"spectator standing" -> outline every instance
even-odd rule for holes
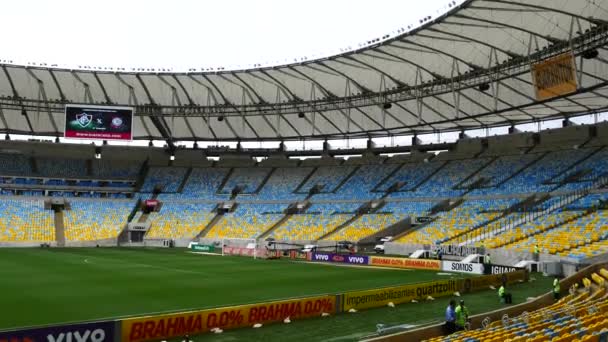
[[[455,307],[456,305],[455,300],[451,299],[447,307],[445,313],[445,329],[447,334],[450,334],[456,331],[456,324]]]

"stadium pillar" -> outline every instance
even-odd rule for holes
[[[421,142],[418,138],[417,135],[415,135],[412,137],[412,141],[411,145],[413,146],[417,146],[421,144]]]

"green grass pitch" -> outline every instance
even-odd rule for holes
[[[336,266],[279,260],[255,260],[251,258],[198,255],[183,249],[102,248],[62,249],[22,249],[0,248],[0,269],[2,273],[0,284],[0,307],[4,308],[0,314],[0,330],[17,327],[102,319],[260,302],[272,300],[348,291],[434,280],[447,277],[437,275],[437,272]],[[426,321],[441,318],[445,300],[440,300],[422,305],[406,304],[397,307],[368,310],[352,315],[346,314],[328,318],[296,321],[290,325],[276,324],[259,329],[243,329],[225,332],[221,335],[201,335],[194,340],[230,341],[251,340],[280,340],[287,335],[312,340],[353,340],[374,330],[375,324],[380,322],[389,324]],[[514,288],[515,301],[520,302],[527,296],[540,294],[550,288],[549,280],[539,279],[541,286],[519,285]],[[494,291],[469,296],[477,311],[491,309],[498,305]]]
[[[114,248],[52,249],[0,249],[0,268],[2,272],[0,307],[12,308],[10,314],[0,314],[0,329],[16,327],[98,319],[260,302],[273,300],[402,284],[437,279],[437,274],[433,272],[353,267],[340,267],[282,260],[263,260],[244,257],[227,257],[192,254],[183,249],[136,249]]]

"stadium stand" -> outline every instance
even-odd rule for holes
[[[229,194],[236,186],[240,187],[242,193],[251,193],[255,191],[261,184],[271,171],[271,169],[267,168],[263,168],[254,167],[250,168],[235,168],[223,188],[220,192]]]
[[[160,212],[155,212],[151,213],[149,219],[151,223],[151,227],[145,238],[156,239],[174,239],[187,238],[191,239],[200,233],[216,215],[211,211],[215,208],[215,204],[201,203],[191,203],[169,202],[164,204]]]
[[[468,229],[480,225],[497,217],[501,211],[514,204],[518,200],[510,199],[498,199],[494,200],[482,200],[468,201],[450,211],[438,214],[434,221],[424,227],[402,237],[397,241],[401,242],[416,244],[434,244],[446,242]]]
[[[194,168],[185,183],[182,193],[174,194],[161,194],[158,198],[167,200],[176,199],[193,199],[197,198],[204,199],[227,199],[227,195],[216,195],[222,182],[228,174],[230,170],[229,168]]]
[[[298,192],[307,193],[316,185],[323,185],[322,192],[332,192],[336,187],[342,181],[353,171],[354,167],[352,166],[322,166],[317,168],[308,180],[300,188]]]
[[[276,230],[274,231],[272,236],[277,240],[316,240],[333,230],[354,216],[354,212],[360,205],[360,203],[337,203],[333,204],[314,204],[303,214],[294,214]]]
[[[30,175],[32,171],[30,163],[27,157],[21,154],[14,154],[0,153],[0,173],[3,175]]]
[[[455,197],[463,194],[464,190],[454,188],[469,176],[491,160],[488,158],[477,158],[475,159],[453,160],[447,163],[442,169],[438,171],[436,175],[432,177],[422,184],[412,195],[416,197]]]
[[[146,179],[141,189],[141,192],[148,193],[153,192],[156,187],[160,187],[163,192],[173,193],[177,191],[187,172],[187,168],[177,167],[151,167],[148,172]]]
[[[591,274],[590,278],[583,278],[582,285],[555,303],[504,321],[498,321],[491,323],[485,328],[461,331],[448,336],[435,337],[426,341],[431,342],[474,341],[503,341],[508,342],[531,341],[535,342],[546,341],[564,342],[577,341],[583,341],[587,342],[600,341],[598,334],[608,332],[608,303],[605,284],[608,280],[608,272],[605,268]]]
[[[57,177],[65,178],[70,177],[78,178],[76,177],[86,176],[86,162],[84,159],[46,158],[37,158],[37,162],[38,174],[42,176]]]
[[[380,230],[393,224],[403,218],[404,216],[397,214],[364,214],[346,227],[331,235],[325,239],[335,241],[349,241],[356,242],[379,231]]]
[[[296,200],[304,198],[305,195],[294,193],[295,189],[304,181],[305,177],[311,173],[313,169],[309,167],[282,167],[275,170],[266,183],[257,195],[256,198],[263,200]]]
[[[399,190],[404,191],[411,191],[425,179],[431,175],[446,163],[442,161],[433,161],[426,163],[407,163],[402,165],[400,169],[381,185],[378,189],[379,190],[385,191],[394,184],[400,182],[404,184]],[[400,192],[396,192],[391,196],[398,197],[409,197],[410,193]]]
[[[53,212],[50,210],[45,210],[43,201],[39,200],[17,199],[2,199],[0,202],[0,242],[51,242],[55,241],[55,232],[53,218]]]
[[[132,162],[112,161],[104,159],[97,160],[96,159],[92,161],[92,176],[102,178],[136,179],[138,176],[142,166],[139,162]]]
[[[340,187],[336,193],[324,193],[315,195],[315,199],[329,200],[342,199],[371,199],[381,197],[384,193],[380,191],[372,192],[377,184],[387,176],[396,167],[395,165],[374,164],[370,165],[362,165],[350,179],[349,179]]]
[[[221,221],[216,224],[205,236],[208,238],[254,238],[259,236],[284,216],[283,211],[287,205],[275,204],[242,204],[237,207],[235,211],[231,213],[226,213]]]
[[[116,238],[125,226],[127,219],[134,205],[133,201],[98,200],[96,201],[73,200],[70,202],[71,210],[64,210],[64,216],[65,238],[70,241],[90,241]]]

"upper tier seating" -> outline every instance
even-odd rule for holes
[[[277,168],[273,173],[267,182],[256,197],[263,200],[289,200],[293,201],[305,198],[305,194],[299,194],[293,193],[298,186],[313,169],[310,167],[284,167],[282,168]]]
[[[207,238],[255,238],[267,230],[284,216],[283,211],[288,206],[279,204],[240,204],[234,212],[225,214],[223,218],[204,236]]]
[[[151,227],[145,238],[151,238],[174,239],[185,238],[192,239],[206,227],[216,214],[212,211],[215,206],[215,204],[168,202],[163,204],[160,212],[154,212],[150,214],[149,221],[151,221]]]
[[[65,238],[69,241],[89,241],[105,239],[116,238],[126,225],[128,216],[134,208],[135,202],[131,201],[115,201],[101,200],[97,201],[83,200],[70,200],[71,210],[64,210],[64,217]]]
[[[573,150],[562,150],[548,153],[538,161],[515,176],[505,183],[494,189],[488,189],[483,193],[520,193],[543,192],[549,191],[556,188],[556,184],[543,184],[543,182],[553,180],[553,178],[568,171],[568,168],[575,162],[584,158],[594,150],[590,149],[583,149]]]
[[[331,192],[353,171],[354,167],[352,166],[321,166],[316,169],[312,175],[307,181],[299,190],[299,192],[304,193],[308,193],[315,185],[319,184],[323,184],[322,192]]]
[[[439,168],[443,166],[446,163],[443,161],[432,161],[428,162],[408,163],[402,165],[399,170],[379,186],[377,190],[385,191],[396,183],[401,182],[405,184],[399,189],[402,191],[410,191],[412,190]],[[395,197],[409,197],[407,193],[402,193],[404,196],[399,196],[400,193],[395,193]]]
[[[96,159],[92,161],[92,176],[100,178],[109,178],[132,179],[136,179],[139,175],[139,173],[142,167],[141,163],[135,162],[126,162],[112,161],[104,159]]]
[[[20,154],[16,154],[0,153],[0,175],[30,175],[32,171],[31,166],[29,159],[25,156]]]
[[[80,176],[88,176],[87,173],[86,161],[83,159],[42,158],[37,158],[37,162],[38,174],[41,176],[58,177],[67,178],[71,177],[76,178]]]
[[[226,195],[218,195],[216,194],[222,182],[230,170],[229,168],[193,168],[192,171],[185,184],[181,194],[161,194],[159,198],[163,199],[186,198],[218,199],[222,199],[224,200],[230,197]]]
[[[53,214],[52,210],[44,210],[44,203],[40,200],[21,200],[7,199],[3,198],[0,202],[0,242],[51,242],[55,241],[55,232]]]
[[[493,162],[463,184],[465,186],[472,184],[481,179],[486,179],[487,181],[484,185],[484,187],[489,187],[498,185],[533,161],[541,155],[539,154],[524,154],[520,155],[502,156],[493,161]],[[484,189],[477,189],[472,193],[477,194],[482,194]]]
[[[144,193],[149,193],[154,191],[155,187],[160,187],[163,192],[173,193],[177,191],[187,172],[187,168],[179,167],[151,167],[149,170],[144,183],[140,191]]]
[[[338,190],[336,193],[324,193],[315,195],[314,199],[321,199],[325,200],[336,199],[347,199],[351,198],[358,199],[370,199],[382,197],[383,192],[372,192],[377,184],[379,184],[397,165],[382,165],[374,164],[372,165],[362,165],[351,178],[346,181]]]
[[[433,197],[437,196],[452,197],[460,196],[465,191],[452,189],[491,160],[488,158],[475,158],[477,159],[453,160],[448,163],[432,177],[422,184],[420,186],[414,193],[416,197]]]
[[[251,193],[255,191],[272,169],[266,168],[250,167],[252,168],[235,168],[221,191],[221,193],[229,194],[236,186],[240,186],[243,193]]]

